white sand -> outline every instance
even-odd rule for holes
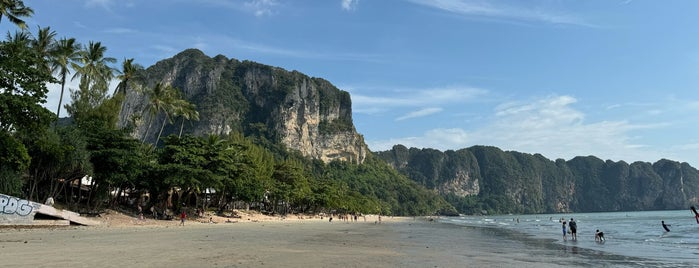
[[[554,267],[558,265],[538,262],[536,257],[511,258],[514,253],[497,247],[497,241],[492,241],[478,231],[452,227],[420,219],[407,218],[395,219],[384,217],[382,224],[374,224],[375,218],[354,222],[342,222],[335,219],[331,224],[325,219],[300,220],[288,218],[284,220],[275,219],[259,220],[242,218],[236,223],[205,224],[190,221],[184,226],[178,226],[179,221],[158,221],[156,225],[136,224],[132,221],[118,225],[95,227],[69,227],[50,229],[0,229],[0,250],[2,259],[0,266],[5,267],[241,267],[543,267]]]

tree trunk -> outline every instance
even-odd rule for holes
[[[60,120],[60,113],[62,101],[64,93],[65,81],[66,74],[64,73],[63,72],[61,79],[61,89],[58,106],[57,111],[57,119],[54,124],[54,128],[57,125],[58,121],[59,118]]]
[[[156,140],[154,144],[154,146],[157,146],[159,142],[161,135],[166,124],[168,119],[168,115],[166,114],[162,125]]]
[[[183,130],[184,118],[183,116],[181,123],[181,125],[179,133],[178,138],[182,138],[181,137]]]
[[[148,122],[149,120],[148,125],[148,126],[145,133],[144,134],[142,141],[143,144],[147,138],[147,136],[151,127],[152,123],[153,120],[156,115],[152,115],[154,116],[150,116]]]

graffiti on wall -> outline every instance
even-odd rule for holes
[[[20,216],[25,216],[30,215],[34,208],[30,201],[10,196],[0,194],[0,214],[16,214]]]

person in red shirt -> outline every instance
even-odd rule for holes
[[[181,219],[180,225],[183,226],[184,226],[186,217],[187,217],[186,212],[183,210],[180,215],[180,221]]]

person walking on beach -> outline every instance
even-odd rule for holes
[[[664,221],[661,221],[662,226],[665,230],[666,232],[670,232],[670,229],[668,227],[672,225],[666,224],[665,225]]]
[[[573,240],[577,240],[577,225],[573,218],[571,218],[569,224],[569,226],[571,234],[571,239]]]
[[[180,215],[180,225],[183,226],[185,225],[185,220],[187,216],[185,211],[183,210]]]
[[[567,239],[566,220],[562,220],[562,226],[563,240],[566,241]]]

